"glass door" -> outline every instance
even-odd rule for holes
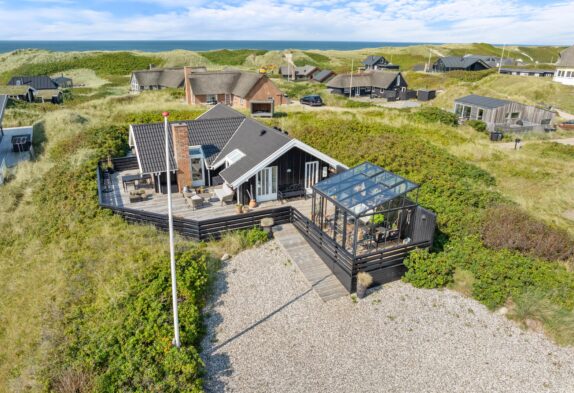
[[[277,166],[265,168],[258,172],[256,176],[256,198],[257,202],[262,202],[277,199]]]
[[[314,186],[319,180],[319,161],[313,161],[311,162],[306,162],[305,165],[305,180],[304,178],[305,183],[304,185],[307,193],[311,193],[313,184]]]

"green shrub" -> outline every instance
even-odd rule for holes
[[[439,123],[451,126],[455,126],[459,123],[456,114],[440,109],[441,108],[427,106],[422,108],[415,113],[415,118],[426,122]]]
[[[479,132],[486,132],[487,128],[487,126],[485,122],[478,120],[470,120],[465,123],[474,129]]]
[[[381,225],[384,223],[385,219],[385,218],[384,214],[380,213],[376,213],[378,214],[374,214],[371,218],[371,222],[375,225]]]
[[[201,310],[204,305],[207,280],[207,254],[199,248],[177,253],[176,259],[178,286],[180,331],[182,346],[179,350],[171,345],[173,333],[170,271],[168,254],[141,253],[133,257],[141,259],[141,266],[148,266],[146,270],[128,278],[124,283],[124,297],[97,307],[79,307],[73,310],[71,317],[72,325],[70,329],[69,361],[91,371],[94,375],[95,390],[101,392],[134,391],[141,389],[166,392],[201,391],[201,375],[203,364],[198,351],[202,334],[201,321]]]
[[[245,232],[246,242],[247,246],[249,247],[253,247],[264,243],[269,239],[268,234],[268,233],[261,229],[256,227],[253,228]]]
[[[487,69],[489,70],[475,71],[454,71],[446,72],[445,74],[447,78],[454,79],[464,82],[476,82],[487,77],[488,76],[496,73],[496,69]]]
[[[416,287],[427,288],[436,288],[445,286],[453,281],[454,264],[449,258],[445,258],[443,254],[432,254],[426,250],[418,250],[414,251],[404,260],[404,264],[408,269],[403,278],[403,280],[410,283]]]

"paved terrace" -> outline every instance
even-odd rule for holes
[[[32,138],[33,131],[32,127],[19,127],[15,128],[4,128],[4,135],[0,141],[0,166],[3,160],[8,168],[16,166],[20,161],[26,161],[32,159],[31,152],[13,152],[12,147],[11,141],[13,136],[17,136],[30,135],[30,138]]]
[[[134,190],[134,185],[129,185],[127,193],[123,188],[121,177],[124,176],[137,174],[138,170],[129,170],[127,171],[117,172],[112,175],[112,191],[102,193],[103,203],[114,206],[135,209],[148,212],[163,214],[167,214],[167,196],[163,194],[153,193],[153,189],[146,189],[147,193],[151,194],[147,200],[138,202],[130,203],[129,198],[129,192]],[[188,219],[199,220],[204,220],[233,215],[237,214],[235,208],[235,203],[230,203],[222,206],[219,200],[215,197],[206,202],[203,207],[193,210],[188,205],[181,193],[172,193],[173,212],[174,216]],[[270,201],[261,203],[255,208],[249,211],[259,211],[271,208],[283,206],[292,206],[308,217],[310,217],[312,199],[292,199],[284,202],[280,201]]]

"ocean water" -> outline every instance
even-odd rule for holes
[[[251,49],[274,50],[296,49],[305,50],[353,50],[367,48],[376,48],[385,46],[400,47],[421,44],[425,43],[387,42],[332,41],[253,41],[235,40],[220,41],[215,40],[211,41],[0,41],[0,53],[29,48],[68,52],[73,51],[120,51],[135,50],[149,52],[156,52],[180,49],[196,51],[205,51],[221,49]]]

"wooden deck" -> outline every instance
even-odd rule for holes
[[[291,224],[286,224],[275,228],[274,231],[275,238],[299,269],[311,286],[323,301],[327,301],[339,298],[348,295],[347,291],[323,261],[315,252],[295,227]]]
[[[129,198],[129,191],[133,190],[134,186],[129,186],[128,191],[124,191],[121,181],[122,176],[137,174],[138,170],[128,170],[130,171],[117,172],[112,175],[112,187],[111,191],[102,193],[103,203],[114,206],[135,209],[154,213],[167,214],[167,196],[163,194],[153,193],[153,190],[145,190],[152,194],[148,200],[138,202],[130,203]],[[219,200],[212,198],[200,208],[193,210],[187,204],[182,194],[178,193],[172,193],[172,200],[173,214],[177,217],[199,221],[208,219],[228,216],[237,214],[233,203],[222,206]],[[283,202],[281,201],[270,201],[261,203],[255,208],[249,210],[252,211],[259,211],[275,207],[289,205],[294,207],[306,216],[310,218],[311,210],[311,199],[294,199]]]

